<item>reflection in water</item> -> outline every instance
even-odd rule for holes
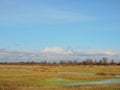
[[[120,77],[120,74],[117,74],[114,76],[119,77]]]
[[[90,85],[103,84],[120,84],[120,78],[116,79],[108,79],[99,81],[95,81],[83,82],[78,81],[69,83],[68,82],[67,86],[82,85]],[[58,72],[61,74],[81,74],[94,75],[92,76],[96,75],[96,73],[90,72]],[[115,74],[117,75],[113,75],[116,77],[120,77],[120,74]],[[64,82],[64,79],[60,79],[63,80]]]
[[[96,81],[84,82],[76,82],[67,84],[67,86],[82,85],[92,85],[105,84],[120,84],[120,79],[108,79],[100,81]]]
[[[61,74],[82,74],[93,75],[97,75],[95,73],[91,72],[58,72]]]
[[[59,74],[81,74],[94,75],[98,75],[96,73],[90,72],[59,72]],[[120,74],[115,74],[111,76],[120,77]],[[108,73],[108,75],[109,75],[109,74]]]

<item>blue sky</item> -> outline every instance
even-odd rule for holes
[[[82,50],[98,50],[102,49],[103,51],[106,50],[120,50],[120,0],[0,0],[0,46],[1,50],[3,48],[11,50],[23,50],[27,51],[32,50],[37,50],[43,48],[52,48],[56,50],[54,47],[69,48],[67,47],[76,48]]]

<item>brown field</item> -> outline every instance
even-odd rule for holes
[[[54,66],[55,65],[51,66],[47,65],[43,66],[39,65],[0,65],[0,90],[120,90],[120,83],[110,84],[94,84],[76,85],[68,85],[69,83],[82,82],[92,82],[104,80],[109,79],[113,79],[118,80],[119,83],[120,77],[116,77],[115,75],[120,74],[120,66],[88,66],[81,65],[69,66],[60,66],[62,65]],[[82,74],[79,74],[79,72],[82,72]],[[91,75],[94,74],[96,75]]]

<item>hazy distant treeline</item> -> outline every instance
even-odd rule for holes
[[[115,62],[115,60],[114,59],[110,60],[107,58],[106,57],[102,58],[102,59],[97,61],[97,60],[90,59],[86,59],[86,60],[80,62],[76,60],[72,61],[67,60],[69,61],[64,61],[62,60],[58,62],[52,61],[54,62],[42,61],[38,62],[32,61],[22,62],[24,61],[20,62],[0,62],[0,64],[17,64],[22,65],[26,64],[30,65],[33,64],[46,65],[120,65],[120,62]]]

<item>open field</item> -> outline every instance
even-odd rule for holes
[[[31,65],[0,65],[0,90],[120,90],[120,66],[85,66],[81,65],[71,66],[60,66],[62,65],[54,66],[49,66]]]

